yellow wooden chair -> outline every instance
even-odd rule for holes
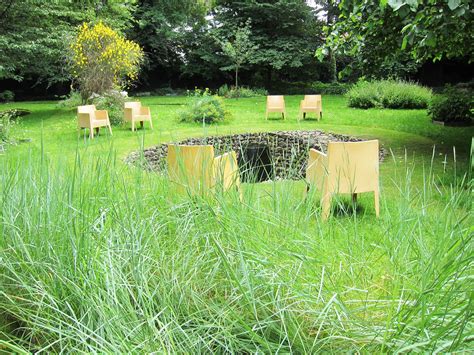
[[[278,95],[269,95],[271,96],[267,96],[266,111],[266,118],[268,121],[268,114],[272,112],[276,112],[281,113],[283,119],[287,118],[286,117],[286,112],[284,96]]]
[[[171,181],[177,183],[181,190],[187,190],[192,194],[204,195],[211,191],[219,190],[226,191],[233,187],[238,188],[240,195],[240,183],[239,170],[236,157],[236,153],[233,151],[215,157],[214,152],[214,147],[211,145],[182,145],[168,144],[168,151],[167,159],[168,167],[168,173]]]
[[[321,95],[305,95],[304,99],[300,102],[300,110],[299,119],[305,119],[306,115],[307,114],[311,113],[315,113],[318,120],[319,121],[322,117],[322,102]]]
[[[153,129],[152,119],[149,107],[143,107],[140,102],[126,102],[124,109],[124,118],[126,122],[131,122],[132,130],[133,132],[135,129],[135,122],[140,122],[141,127],[143,127],[145,121],[150,122],[151,129]]]
[[[78,124],[78,129],[89,129],[89,134],[91,139],[95,138],[94,137],[94,128],[96,131],[98,135],[100,127],[108,127],[110,133],[112,136],[112,131],[108,114],[107,110],[96,110],[95,105],[85,105],[83,106],[78,106],[77,110]]]
[[[374,192],[375,208],[376,216],[379,217],[379,144],[378,140],[372,140],[363,142],[329,142],[328,147],[327,155],[314,149],[310,149],[308,165],[306,172],[306,179],[310,186],[315,186],[321,190],[322,219],[326,220],[329,216],[332,195],[336,193],[351,193],[355,201],[358,193],[369,192]]]

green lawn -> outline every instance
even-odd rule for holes
[[[104,134],[93,140],[78,138],[74,111],[56,108],[53,102],[13,103],[0,108],[20,107],[32,110],[15,129],[13,134],[33,141],[10,147],[0,159],[0,202],[2,206],[0,256],[0,349],[14,350],[14,346],[33,351],[140,352],[342,352],[392,352],[398,350],[439,351],[472,350],[472,226],[470,193],[462,179],[466,168],[473,129],[433,126],[424,110],[359,110],[346,108],[344,97],[326,95],[323,99],[323,121],[296,121],[300,95],[285,97],[289,119],[264,121],[265,98],[233,99],[225,101],[234,118],[231,122],[209,127],[176,122],[175,113],[189,98],[182,97],[143,97],[143,104],[151,107],[155,129],[134,132],[122,127],[114,128],[113,138]],[[193,199],[177,194],[165,177],[125,166],[122,159],[133,150],[192,136],[295,129],[316,129],[368,138],[378,138],[389,154],[381,165],[381,218],[375,219],[371,194],[361,197],[356,214],[351,212],[348,196],[338,199],[332,219],[322,224],[316,195],[303,200],[304,183],[290,181],[244,184],[244,199],[241,204],[235,192],[206,199]]]

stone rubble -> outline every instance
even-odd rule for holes
[[[243,148],[250,144],[264,144],[268,146],[273,162],[273,171],[276,179],[289,179],[298,180],[304,178],[309,148],[313,148],[325,152],[329,141],[346,142],[362,141],[362,139],[354,137],[315,130],[311,131],[283,131],[239,134],[222,136],[214,136],[193,138],[189,138],[175,143],[187,145],[201,145],[208,144],[213,145],[217,155],[233,150],[236,152],[238,161]],[[139,166],[149,171],[166,172],[167,143],[145,149],[143,152],[137,151],[132,153],[126,157],[125,162],[131,165]],[[380,160],[383,160],[385,153],[383,148],[380,149]]]

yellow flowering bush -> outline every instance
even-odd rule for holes
[[[138,72],[143,59],[143,51],[138,44],[125,38],[111,28],[101,22],[94,25],[84,23],[79,29],[77,35],[70,44],[72,73],[74,77],[78,82],[83,100],[86,100],[94,93],[101,95],[111,89],[122,89],[131,81],[137,79]]]

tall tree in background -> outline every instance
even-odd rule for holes
[[[161,73],[161,80],[167,74],[179,76],[186,51],[186,39],[194,32],[198,32],[205,24],[205,13],[209,4],[204,0],[199,1],[191,0],[140,0],[137,4],[137,8],[133,15],[134,17],[134,25],[130,32],[130,38],[140,43],[147,55],[147,61],[145,64],[147,71],[152,76],[156,73]]]
[[[218,0],[212,14],[215,25],[214,31],[220,36],[224,37],[235,28],[250,19],[252,26],[252,39],[259,48],[249,61],[257,68],[266,73],[266,84],[271,85],[273,73],[283,71],[288,73],[314,62],[314,52],[317,46],[314,41],[321,29],[321,24],[313,14],[313,9],[309,7],[305,0],[270,0],[266,1],[248,0]]]
[[[339,16],[340,11],[339,10],[339,0],[315,0],[314,2],[317,6],[317,14],[324,14],[326,18],[326,29],[330,29],[337,20]],[[336,53],[330,46],[327,50],[327,55],[329,63],[330,75],[330,82],[337,82],[337,70]]]

